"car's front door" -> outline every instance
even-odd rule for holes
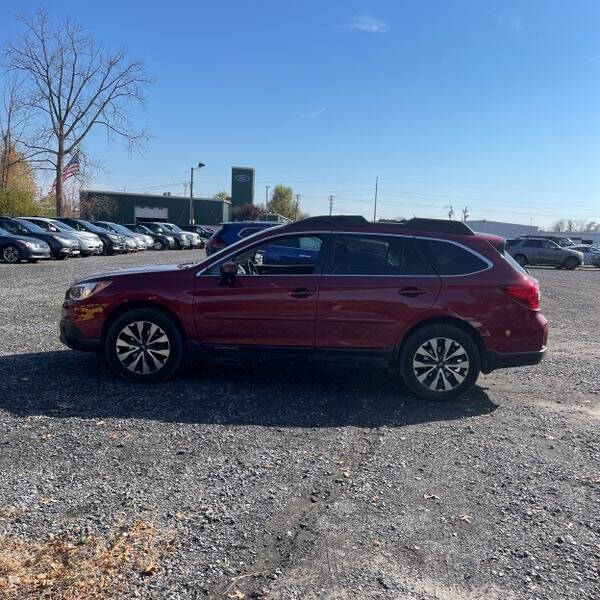
[[[284,236],[275,236],[268,241],[258,242],[224,258],[210,268],[199,273],[194,292],[194,305],[197,339],[201,344],[217,346],[253,346],[313,348],[315,341],[317,298],[327,235],[296,234]],[[220,275],[220,264],[230,261],[236,262],[238,272],[228,283]],[[313,261],[298,262],[298,256],[307,245],[311,247]],[[281,248],[296,248],[296,253],[273,253],[274,246]]]
[[[339,234],[331,241],[332,249],[321,282],[318,299],[316,348],[376,350],[381,351],[393,350],[402,331],[433,305],[437,298],[441,287],[440,279],[417,247],[413,238],[408,236],[351,234]]]

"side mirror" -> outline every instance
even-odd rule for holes
[[[222,285],[231,285],[236,277],[237,273],[237,264],[233,261],[228,261],[223,263],[220,267],[221,280],[220,283]]]

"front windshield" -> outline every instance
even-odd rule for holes
[[[103,234],[110,233],[109,231],[101,227],[95,225],[88,221],[81,219],[80,218],[79,222],[84,225],[85,228],[92,232],[97,233],[101,233]]]
[[[1,228],[0,229],[0,235],[5,235],[10,236],[11,234],[7,231]]]
[[[174,232],[182,233],[184,231],[176,225],[172,224],[168,223],[170,224],[164,224],[165,227],[170,230]]]
[[[45,232],[41,227],[23,219],[15,219],[18,223],[25,227],[28,230],[33,233],[45,233]]]
[[[152,234],[152,231],[147,227],[143,225],[138,225],[140,224],[136,225],[136,230],[142,232],[140,233],[148,234]]]
[[[59,229],[66,232],[72,232],[76,231],[75,229],[64,223],[59,221],[53,220],[48,221],[54,226]]]
[[[113,223],[107,224],[107,228],[108,226],[113,230],[124,235],[126,235],[131,236],[132,232],[125,227],[119,224]]]

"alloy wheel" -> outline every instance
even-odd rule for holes
[[[162,328],[154,323],[147,321],[135,321],[125,326],[120,332],[116,340],[116,353],[121,364],[131,372],[145,375],[155,373],[165,365],[171,353],[171,345],[168,337]]]
[[[419,346],[413,358],[413,372],[420,384],[434,392],[446,392],[456,389],[464,382],[469,372],[469,359],[465,348],[455,340],[447,337],[430,338]]]
[[[7,246],[3,251],[3,260],[8,263],[14,263],[19,261],[20,255],[19,249],[14,246]]]

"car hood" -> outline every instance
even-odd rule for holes
[[[111,279],[148,274],[156,275],[162,273],[167,273],[184,270],[199,265],[200,263],[191,261],[189,262],[173,264],[155,265],[142,266],[119,269],[111,271],[100,272],[88,275],[76,281],[76,283],[80,283],[88,281],[93,281]]]

